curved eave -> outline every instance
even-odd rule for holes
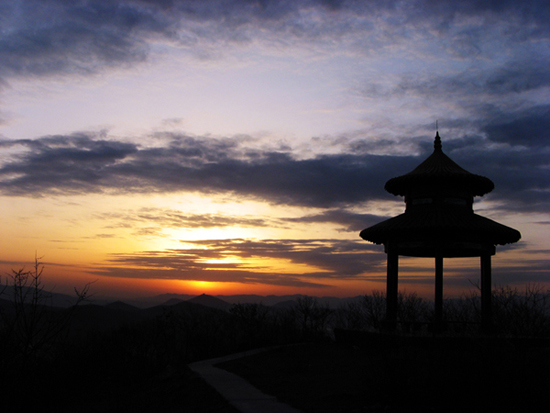
[[[503,245],[518,242],[521,237],[520,232],[512,228],[476,214],[452,211],[432,211],[408,212],[381,222],[362,231],[359,235],[366,240],[378,244],[407,241],[408,242],[452,242],[456,241],[469,242],[479,242],[492,245]]]

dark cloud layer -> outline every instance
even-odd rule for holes
[[[431,151],[430,147],[420,156],[398,156],[359,154],[319,155],[309,159],[297,159],[289,152],[273,150],[250,150],[242,138],[228,139],[200,138],[171,134],[169,144],[143,147],[136,144],[108,139],[104,136],[79,134],[67,136],[53,136],[32,140],[0,141],[0,148],[22,149],[0,167],[0,190],[3,195],[13,196],[74,195],[93,193],[157,193],[187,191],[208,194],[221,193],[263,200],[276,204],[328,208],[365,205],[367,201],[396,199],[382,190],[387,179],[412,171]],[[527,147],[520,151],[510,148],[492,148],[478,143],[474,147],[469,140],[454,140],[449,149],[443,148],[455,161],[471,172],[484,175],[496,182],[496,189],[488,197],[503,202],[503,208],[546,211],[549,205],[550,175],[548,171],[548,146]],[[337,221],[358,230],[358,218],[370,222],[376,217],[350,215],[345,217],[343,212],[327,211],[324,215],[308,218],[313,221]],[[497,129],[506,125],[495,122],[491,127]],[[529,121],[523,125],[528,129]]]
[[[372,156],[355,157],[350,155],[322,156],[307,160],[296,160],[289,153],[251,151],[239,145],[238,140],[202,139],[174,136],[167,146],[141,148],[137,145],[77,135],[49,137],[30,141],[2,141],[0,146],[21,147],[28,149],[0,168],[0,174],[3,178],[0,188],[7,195],[39,196],[43,194],[77,194],[93,192],[144,192],[197,191],[206,193],[233,192],[237,195],[265,199],[275,203],[323,207],[356,202],[379,196],[382,192],[380,181],[372,186],[373,179],[382,170],[391,168],[384,157]]]
[[[216,42],[241,44],[252,41],[254,28],[261,28],[264,32],[284,36],[286,42],[304,39],[342,38],[358,30],[368,33],[373,30],[373,22],[383,22],[388,28],[384,36],[395,41],[400,38],[406,38],[410,27],[420,28],[423,33],[435,32],[448,37],[449,49],[459,55],[478,53],[482,47],[484,27],[498,20],[503,26],[503,34],[517,42],[547,37],[549,31],[550,7],[547,1],[501,1],[497,2],[412,0],[400,1],[272,0],[205,0],[201,1],[187,0],[99,0],[77,1],[53,0],[2,0],[0,4],[0,78],[78,73],[83,74],[97,72],[104,68],[138,63],[148,58],[152,42],[160,39],[188,48],[196,48],[196,53],[207,53],[208,48]],[[479,20],[475,25],[460,23],[472,16]],[[377,47],[377,43],[364,40],[363,45],[369,48]],[[307,15],[316,15],[311,20]]]
[[[358,232],[385,219],[379,215],[354,213],[343,209],[331,209],[322,213],[296,218],[289,218],[285,219],[286,222],[307,223],[333,223],[342,226],[341,231]]]
[[[478,97],[499,97],[504,98],[511,95],[531,91],[550,86],[550,74],[547,69],[550,62],[550,56],[533,53],[500,63],[490,68],[483,68],[471,67],[458,73],[444,74],[430,72],[404,73],[398,83],[390,88],[385,88],[373,81],[365,85],[362,92],[367,96],[387,98],[392,97],[401,97],[411,94],[425,97],[438,98],[445,98],[454,100]]]
[[[550,105],[538,105],[525,110],[513,113],[503,113],[494,118],[483,127],[483,130],[492,141],[506,143],[512,145],[520,145],[528,148],[535,147],[539,147],[544,148],[550,146]]]

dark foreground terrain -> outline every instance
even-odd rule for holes
[[[447,302],[448,336],[434,337],[421,328],[414,330],[415,337],[369,333],[378,330],[383,321],[384,295],[365,296],[338,309],[331,309],[314,298],[304,296],[282,306],[267,307],[261,304],[230,304],[208,296],[141,309],[122,303],[114,303],[102,306],[92,304],[60,308],[50,305],[48,297],[36,282],[34,288],[25,287],[29,274],[16,272],[12,300],[0,300],[0,412],[39,411],[51,406],[57,412],[203,412],[236,413],[232,407],[187,367],[192,362],[269,346],[284,346],[278,350],[226,363],[223,367],[244,377],[257,387],[304,412],[488,412],[547,411],[548,407],[547,393],[550,386],[550,293],[534,290],[523,295],[509,288],[494,293],[494,337],[480,337],[473,330],[478,327],[477,298]],[[407,333],[414,326],[428,326],[432,307],[414,295],[402,295],[398,317],[407,321]],[[32,279],[39,281],[39,270]]]
[[[61,369],[58,365],[45,371],[34,370],[24,377],[14,377],[3,389],[0,405],[0,412],[10,413],[52,410],[58,413],[78,412],[83,413],[119,413],[123,412],[142,413],[239,413],[232,406],[193,372],[184,366],[161,374],[137,373],[130,368],[124,372],[118,367],[107,367],[102,375],[85,369],[88,363],[84,361],[81,365],[73,364],[72,368]]]
[[[288,347],[225,363],[218,366],[241,376],[265,392],[305,412],[317,413],[356,412],[489,412],[545,411],[549,406],[548,392],[550,388],[550,347],[517,342],[476,340],[468,341],[420,341],[416,342],[380,341],[369,346],[346,345],[327,342]]]

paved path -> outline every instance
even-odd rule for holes
[[[196,362],[189,365],[191,369],[202,377],[207,383],[213,387],[232,405],[242,413],[302,413],[298,410],[285,404],[278,402],[274,396],[267,395],[256,388],[242,378],[219,368],[215,367],[216,364],[259,353],[268,349],[260,349],[219,358]]]

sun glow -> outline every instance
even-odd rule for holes
[[[236,282],[221,282],[196,280],[192,281],[187,280],[178,282],[179,286],[178,290],[184,294],[194,294],[199,295],[205,293],[212,295],[224,295],[241,294],[246,291],[251,286]]]
[[[204,281],[188,281],[187,283],[193,288],[199,290],[210,290],[216,288],[220,288],[220,283],[216,282]]]

